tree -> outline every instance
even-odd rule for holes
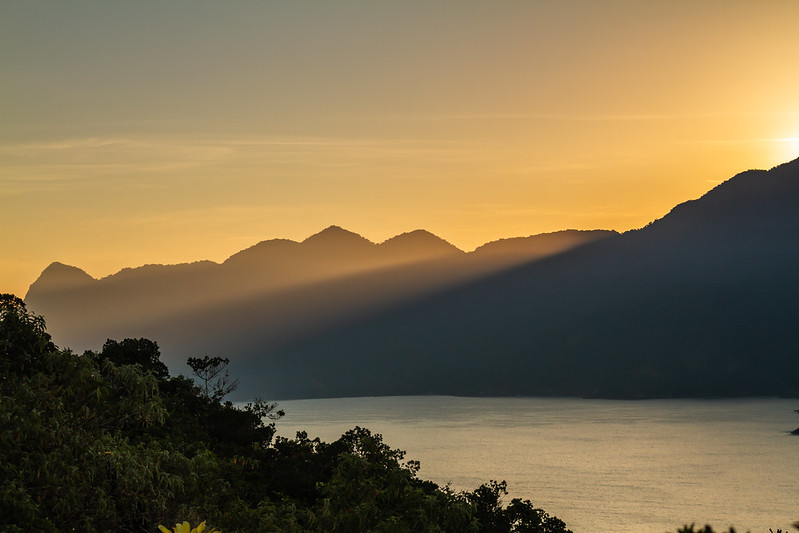
[[[51,341],[50,335],[45,331],[45,322],[43,318],[28,311],[23,300],[12,294],[0,294],[0,383],[4,382],[11,373],[17,374],[28,375],[35,371],[37,363],[44,353],[56,350],[55,346]]]
[[[217,357],[210,357],[206,355],[202,359],[198,358],[189,358],[187,363],[194,373],[203,383],[204,394],[207,399],[219,401],[238,387],[238,379],[231,381],[227,368],[230,359]]]
[[[107,340],[99,354],[101,358],[109,359],[117,365],[123,365],[140,364],[145,371],[151,371],[157,379],[162,380],[169,378],[169,372],[167,367],[160,359],[160,351],[157,343],[145,338],[131,339],[133,338],[127,338],[120,342],[110,339]]]
[[[481,532],[503,533],[507,532],[516,533],[572,533],[566,527],[564,522],[556,517],[551,516],[543,510],[534,507],[531,501],[514,498],[505,509],[502,505],[502,496],[507,495],[507,485],[505,481],[498,482],[492,480],[469,493],[465,493],[465,498],[473,505],[475,516],[479,523]]]
[[[191,461],[182,455],[167,452],[156,442],[144,442],[139,438],[150,428],[163,424],[165,411],[159,398],[157,380],[137,366],[117,366],[90,353],[79,356],[67,350],[57,350],[44,330],[44,319],[28,312],[20,299],[3,294],[0,298],[0,339],[3,380],[0,393],[0,531],[127,531],[149,529],[152,520],[173,514],[168,507],[174,503],[183,481],[182,472],[191,468]]]

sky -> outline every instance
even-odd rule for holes
[[[697,197],[742,170],[770,167],[799,157],[799,33],[799,2],[791,1],[356,0],[146,1],[135,2],[6,0],[0,4],[0,291],[22,295],[52,260],[75,265],[97,278],[140,264],[222,259],[270,237],[300,240],[334,223],[376,242],[422,227],[467,251],[494,239],[568,229],[633,229],[665,215],[675,204]]]

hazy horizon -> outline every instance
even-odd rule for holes
[[[79,3],[21,2],[4,5],[0,23],[0,69],[6,82],[0,88],[0,225],[0,291],[22,294],[52,260],[77,265],[97,278],[140,264],[218,260],[271,237],[300,240],[334,223],[376,242],[422,227],[465,251],[492,240],[570,229],[630,230],[663,216],[675,205],[701,196],[719,182],[750,168],[767,169],[799,156],[799,76],[791,66],[799,50],[794,27],[799,5],[785,2],[521,2],[376,3],[359,0],[330,4],[300,2],[109,4],[93,0]]]

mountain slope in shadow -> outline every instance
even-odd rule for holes
[[[333,328],[259,354],[256,345],[250,346],[248,368],[264,379],[256,385],[278,397],[301,397],[409,394],[514,395],[572,395],[614,397],[726,396],[733,395],[798,395],[799,360],[799,244],[799,160],[765,171],[747,171],[716,187],[701,198],[675,207],[668,215],[642,229],[600,241],[390,309],[381,314]]]

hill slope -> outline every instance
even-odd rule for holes
[[[799,160],[767,171],[750,171],[737,175],[699,199],[679,205],[666,216],[643,229],[606,239],[465,285],[296,342],[252,360],[252,365],[269,376],[263,386],[281,396],[321,396],[392,394],[578,395],[612,397],[753,395],[798,395],[795,377],[799,368],[799,267]]]

